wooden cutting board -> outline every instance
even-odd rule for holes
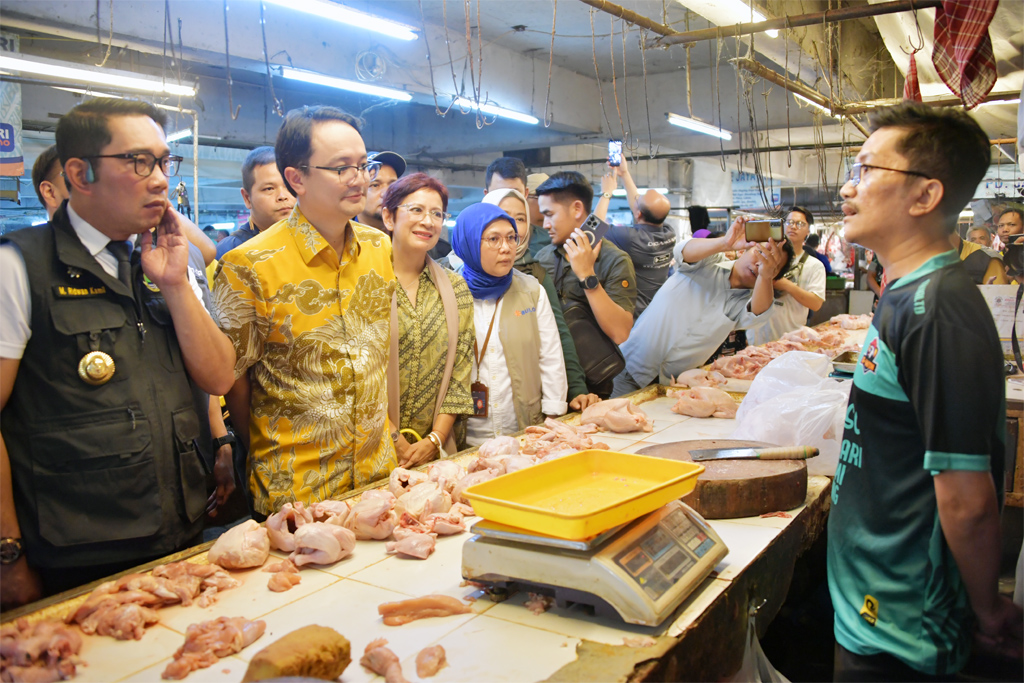
[[[802,460],[711,460],[699,462],[706,468],[698,479],[695,489],[681,500],[707,519],[721,519],[756,516],[766,513],[793,509],[805,503],[807,487],[807,473],[806,462]],[[675,442],[655,445],[639,450],[638,454],[692,462],[689,450],[713,448],[766,447],[773,445],[762,442],[724,439],[710,439]]]

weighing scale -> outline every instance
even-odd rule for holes
[[[726,545],[699,514],[677,499],[661,508],[629,523],[582,541],[564,540],[483,520],[472,527],[473,536],[463,546],[463,577],[491,589],[501,589],[509,592],[526,591],[553,596],[558,606],[563,608],[573,604],[590,605],[597,616],[617,617],[631,624],[657,626],[670,616],[684,600],[728,553]]]

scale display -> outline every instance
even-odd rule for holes
[[[698,562],[715,543],[708,535],[694,525],[682,510],[675,510],[639,539],[636,545],[615,557],[615,561],[638,585],[653,600],[658,600]]]

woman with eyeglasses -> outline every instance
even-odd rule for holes
[[[498,206],[483,202],[469,206],[460,214],[451,234],[453,251],[462,263],[462,274],[473,295],[476,335],[473,353],[473,416],[467,421],[467,445],[478,445],[495,436],[511,434],[543,421],[544,416],[557,416],[566,413],[567,380],[557,327],[548,297],[536,279],[512,268],[520,238],[516,220]]]
[[[415,173],[401,178],[390,186],[381,200],[383,225],[392,233],[394,268],[399,285],[396,289],[392,319],[397,317],[398,339],[391,347],[398,350],[398,370],[399,433],[396,448],[400,467],[411,467],[437,458],[443,448],[449,456],[462,446],[462,440],[456,433],[456,421],[474,412],[469,387],[474,333],[472,295],[462,276],[440,267],[426,253],[437,244],[446,215],[448,192],[441,182],[422,173]]]

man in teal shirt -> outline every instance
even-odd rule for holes
[[[845,239],[874,251],[890,280],[879,302],[858,363],[846,415],[844,436],[833,486],[828,539],[828,581],[835,613],[835,681],[949,680],[965,665],[974,639],[993,649],[1021,656],[1022,610],[996,591],[1001,547],[999,512],[1003,473],[1005,408],[1001,350],[995,326],[982,297],[950,247],[949,235],[990,163],[988,135],[964,112],[908,103],[872,114],[872,134],[862,147],[841,192]]]

